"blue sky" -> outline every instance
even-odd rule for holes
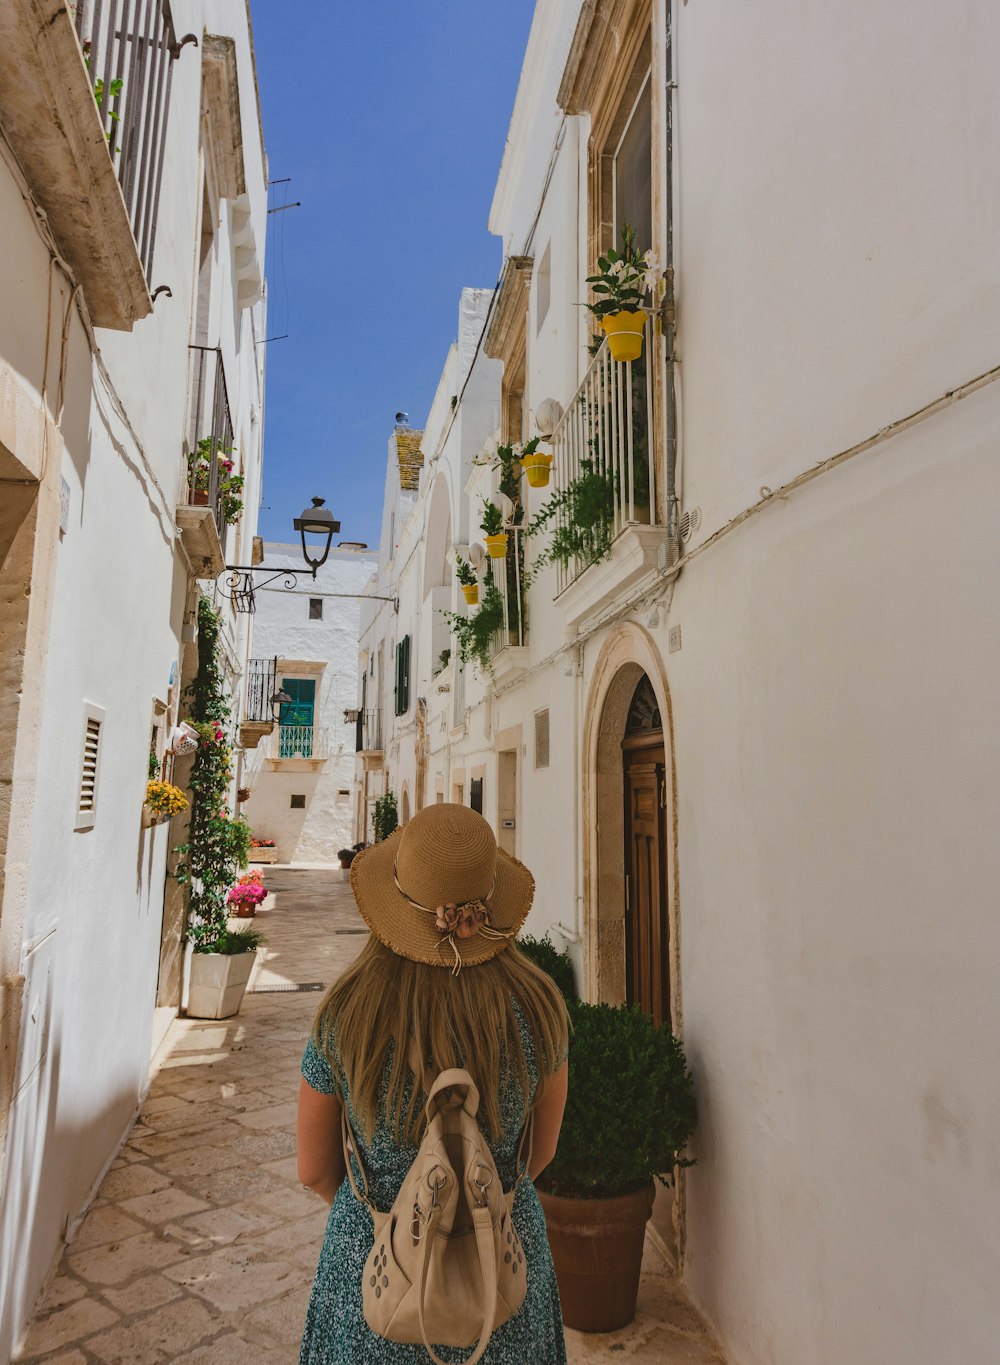
[[[302,207],[270,215],[267,260],[269,291],[268,335],[290,334],[268,345],[264,493],[259,532],[268,540],[292,540],[292,520],[314,495],[324,496],[342,523],[341,538],[377,544],[387,445],[395,411],[406,410],[414,426],[423,424],[456,326],[460,287],[494,285],[501,266],[501,245],[485,228],[535,0],[390,0],[359,6],[336,0],[254,0],[253,21],[270,177],[292,181],[271,186],[271,206],[300,199]]]

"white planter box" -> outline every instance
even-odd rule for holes
[[[252,864],[256,863],[263,864],[273,864],[279,861],[277,848],[258,847],[251,849],[248,861]]]
[[[245,952],[231,955],[193,952],[191,962],[187,1012],[188,1017],[215,1019],[227,1018],[237,1013],[257,956],[256,952]]]

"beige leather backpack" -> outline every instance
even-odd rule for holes
[[[443,1071],[427,1093],[427,1127],[415,1159],[389,1212],[377,1211],[368,1196],[368,1184],[344,1107],[343,1136],[347,1170],[355,1196],[371,1210],[376,1239],[363,1271],[363,1310],[370,1329],[390,1342],[423,1343],[435,1365],[444,1365],[430,1344],[464,1347],[479,1343],[465,1365],[475,1365],[485,1351],[493,1330],[514,1315],[526,1297],[526,1263],[511,1215],[515,1194],[530,1156],[532,1119],[529,1115],[518,1153],[518,1178],[510,1192],[504,1194],[490,1148],[476,1120],[481,1096],[469,1072],[461,1068]],[[358,1191],[351,1165],[352,1150],[360,1171],[364,1192]]]

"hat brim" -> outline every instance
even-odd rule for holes
[[[436,928],[434,916],[412,905],[394,884],[396,855],[403,832],[402,825],[391,836],[358,853],[351,864],[351,886],[361,915],[375,937],[398,955],[427,965],[455,968],[456,960],[450,941]],[[495,887],[489,901],[491,928],[505,938],[479,933],[468,939],[453,939],[464,967],[485,962],[503,950],[524,924],[533,902],[534,878],[525,866],[498,847]]]

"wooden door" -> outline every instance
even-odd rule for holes
[[[659,1024],[670,1019],[665,815],[665,754],[662,742],[635,744],[626,740],[623,749],[625,797],[625,832],[627,992],[630,1003],[637,1003]]]

